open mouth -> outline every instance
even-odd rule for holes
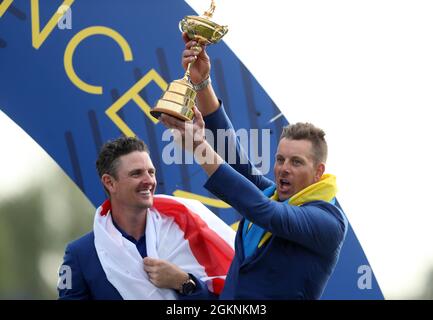
[[[291,186],[291,184],[289,180],[287,179],[279,179],[279,182],[280,190],[284,192],[284,191],[288,191]]]
[[[143,196],[148,197],[151,195],[152,188],[142,188],[144,189],[140,189],[138,192],[139,194]]]

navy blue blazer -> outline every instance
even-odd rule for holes
[[[80,299],[87,300],[122,300],[121,296],[117,290],[108,280],[97,255],[96,249],[94,243],[94,233],[90,232],[82,237],[68,244],[65,251],[63,266],[69,266],[71,270],[71,284],[70,289],[66,289],[58,288],[59,300],[76,300]],[[179,299],[184,300],[207,299],[215,299],[216,296],[209,292],[206,286],[203,282],[199,281],[192,275],[193,278],[197,284],[197,288],[193,294],[187,296],[176,293]]]
[[[319,299],[331,274],[334,270],[347,229],[347,220],[339,205],[321,201],[313,201],[298,207],[290,205],[286,202],[272,201],[262,192],[275,184],[255,169],[241,146],[230,121],[221,105],[219,109],[204,118],[207,129],[211,130],[215,137],[225,139],[225,150],[224,157],[226,162],[229,154],[229,146],[233,146],[237,162],[228,164],[224,163],[211,175],[204,187],[237,210],[241,215],[266,230],[272,232],[272,237],[249,257],[245,257],[242,232],[245,219],[241,219],[235,241],[235,255],[226,278],[224,289],[219,298],[224,300],[239,299]],[[229,134],[217,135],[217,129],[226,129]]]

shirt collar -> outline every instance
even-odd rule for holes
[[[132,236],[127,233],[119,226],[118,225],[115,221],[113,217],[112,216],[112,220],[113,224],[116,228],[122,235],[125,238],[134,243],[136,243],[142,241],[145,235],[145,233],[143,233],[143,234],[138,241]]]

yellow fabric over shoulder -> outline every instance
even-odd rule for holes
[[[289,204],[297,206],[310,202],[320,200],[328,202],[332,200],[336,195],[337,191],[336,178],[333,174],[324,174],[318,182],[311,185],[307,187],[300,191],[290,198]],[[273,234],[269,232],[266,232],[259,243],[258,247],[260,248]],[[274,193],[270,199],[278,201],[278,198],[276,189]]]

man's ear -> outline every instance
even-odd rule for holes
[[[325,165],[323,162],[319,164],[316,169],[315,177],[314,182],[318,182],[324,173],[325,171]]]
[[[110,193],[112,193],[114,190],[114,184],[115,180],[111,175],[107,174],[103,174],[101,178],[101,181],[105,188]]]

